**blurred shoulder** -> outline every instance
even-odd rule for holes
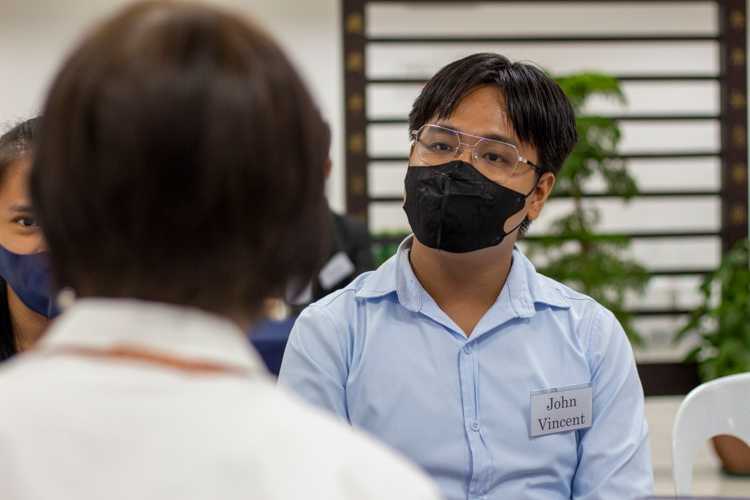
[[[289,446],[289,452],[297,455],[307,466],[317,469],[319,473],[336,476],[346,485],[347,497],[358,500],[379,499],[429,500],[442,498],[428,476],[420,469],[398,453],[361,431],[354,429],[323,411],[311,406],[281,386],[276,389],[278,414],[283,419],[277,423],[289,432],[284,435],[284,446]]]

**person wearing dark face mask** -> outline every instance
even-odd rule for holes
[[[47,257],[46,244],[33,213],[28,188],[28,180],[33,149],[38,129],[39,117],[18,124],[0,137],[0,362],[31,347],[47,327],[48,319],[55,315],[56,311],[51,297],[51,268]]]
[[[403,242],[395,256],[374,272],[365,274],[343,289],[308,307],[297,320],[286,350],[278,381],[314,404],[331,410],[356,428],[365,428],[420,464],[437,482],[449,500],[629,498],[653,493],[653,478],[643,396],[630,345],[616,318],[595,301],[539,274],[514,243],[541,212],[563,164],[577,142],[574,113],[561,88],[538,68],[494,54],[474,54],[443,67],[423,89],[409,116],[412,143],[406,177],[404,209],[414,234]]]

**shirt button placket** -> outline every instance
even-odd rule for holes
[[[468,496],[470,500],[481,498],[483,494],[480,484],[483,466],[482,462],[481,438],[479,434],[480,427],[476,410],[476,382],[474,372],[472,356],[472,344],[466,343],[460,353],[460,369],[462,396],[464,415],[464,423],[467,427],[472,466],[471,476],[467,478],[469,486]]]

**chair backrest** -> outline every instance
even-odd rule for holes
[[[678,409],[672,436],[672,450],[673,472],[676,495],[689,495],[692,491],[692,471],[694,458],[699,448],[707,439],[720,434],[730,434],[750,443],[750,372],[721,378],[702,384],[689,393]]]

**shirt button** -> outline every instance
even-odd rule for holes
[[[463,349],[466,354],[469,354],[471,352],[471,348],[468,344],[466,345],[465,345]]]
[[[479,431],[480,426],[478,422],[476,421],[472,421],[470,425],[471,429],[474,431]]]

